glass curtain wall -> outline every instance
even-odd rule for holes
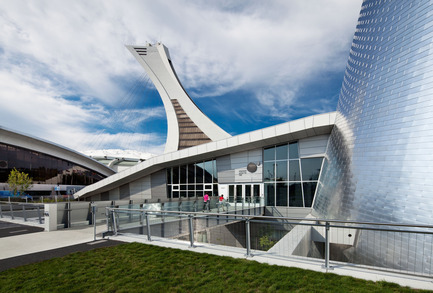
[[[314,197],[323,159],[322,157],[306,158],[300,158],[299,153],[299,145],[297,141],[293,143],[270,147],[264,149],[263,154],[264,163],[263,172],[264,187],[265,191],[266,205],[271,206],[306,207],[311,207]]]
[[[6,144],[0,143],[0,182],[7,182],[10,171],[14,168],[29,175],[33,180],[33,184],[47,184],[76,185],[90,185],[106,177],[94,171],[68,161],[42,153]]]
[[[208,160],[210,161],[197,162],[193,164],[189,164],[172,167],[166,169],[167,179],[167,198],[189,198],[202,197],[206,193],[210,196],[218,196],[218,178],[215,160]]]

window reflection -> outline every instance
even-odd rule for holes
[[[4,144],[0,144],[0,162],[2,163],[0,167],[0,182],[7,182],[10,171],[14,168],[29,175],[33,180],[33,184],[46,184],[77,185],[89,185],[102,180],[105,176],[97,172],[64,160],[45,154],[14,146]]]
[[[309,181],[314,180],[318,180],[321,168],[322,160],[324,159],[320,158],[310,158],[306,159],[302,159],[301,161],[302,167],[302,178],[305,182],[307,180]]]
[[[167,189],[167,198],[192,197],[203,197],[205,190],[210,196],[214,195],[218,195],[218,185],[213,183],[218,183],[216,161],[211,159],[210,161],[198,162],[194,164],[182,165],[166,169],[167,185],[171,187]],[[177,190],[174,189],[178,186]]]
[[[301,183],[290,183],[289,188],[289,206],[294,207],[303,207],[303,201],[302,194]]]
[[[270,147],[263,149],[263,156],[264,160],[263,167],[263,179],[265,186],[266,204],[272,206],[307,207],[311,207],[313,202],[323,158],[299,158],[299,142],[293,142],[288,144]]]

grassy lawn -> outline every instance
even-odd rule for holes
[[[8,270],[0,273],[0,292],[158,292],[275,292],[279,291],[302,292],[416,292],[408,288],[404,288],[392,283],[367,281],[354,278],[316,272],[294,268],[281,267],[258,263],[254,261],[203,254],[136,243],[131,243],[107,248],[103,248],[81,253],[74,253],[67,256]]]

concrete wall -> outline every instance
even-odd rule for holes
[[[166,179],[166,170],[161,170],[151,175],[151,195],[152,201],[156,201],[160,200],[163,201],[167,201]]]

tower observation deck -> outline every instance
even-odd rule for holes
[[[171,152],[213,141],[228,138],[231,136],[222,129],[203,113],[191,99],[187,93],[179,80],[172,64],[168,49],[161,43],[143,45],[141,46],[126,46],[129,50],[142,66],[145,70],[155,86],[163,102],[167,117],[167,122],[168,126],[165,153]]]

